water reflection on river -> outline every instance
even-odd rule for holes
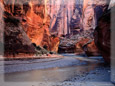
[[[95,69],[98,65],[99,64],[88,63],[87,65],[75,66],[60,68],[56,67],[56,68],[45,69],[39,70],[35,70],[23,72],[9,73],[5,74],[5,81],[8,82],[28,82],[32,81],[43,82],[59,82],[67,80],[72,78],[78,75],[81,76],[90,71]]]

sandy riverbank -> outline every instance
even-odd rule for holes
[[[35,56],[37,55],[31,56],[18,56],[14,57],[12,56],[8,57],[0,56],[0,61],[6,60],[4,61],[17,60],[23,60],[36,59],[41,59],[54,58],[63,58],[64,56],[58,54],[54,54],[50,55],[51,54],[47,55],[43,55]]]

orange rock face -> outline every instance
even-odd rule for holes
[[[30,2],[28,5],[29,8],[27,8],[27,11],[25,15],[25,21],[22,22],[24,23],[22,23],[24,27],[27,34],[34,44],[35,43],[37,45],[43,45],[41,44],[45,33],[46,34],[47,34],[48,37],[50,35],[49,32],[50,19],[48,15],[47,18],[48,19],[45,19],[45,13],[44,12],[45,8],[44,5],[39,5],[41,6],[35,5],[34,5]],[[44,20],[46,20],[45,23]]]
[[[58,52],[58,49],[60,41],[58,37],[51,37],[51,51],[56,52]]]
[[[81,38],[81,40],[80,41],[76,43],[75,48],[76,46],[76,51],[75,49],[76,54],[83,54],[84,53],[83,46],[91,39],[87,38]]]
[[[94,41],[92,41],[90,42],[85,45],[84,46],[83,48],[85,52],[87,55],[88,56],[96,56],[100,55],[100,53],[97,47],[96,46]]]
[[[59,39],[58,37],[51,37],[49,30],[50,24],[50,16],[46,13],[46,9],[45,4],[40,4],[45,2],[41,1],[36,1],[32,0],[28,1],[24,1],[22,0],[22,2],[14,0],[14,2],[13,4],[13,0],[12,2],[11,0],[12,4],[10,2],[6,1],[4,3],[5,13],[4,17],[6,18],[9,17],[13,17],[19,19],[22,26],[27,35],[31,41],[31,42],[36,44],[38,47],[38,45],[43,47],[46,48],[47,48],[47,50],[56,52],[58,51]],[[14,4],[15,3],[21,3],[19,4]],[[8,4],[5,4],[6,3]]]
[[[84,54],[84,53],[88,56],[96,56],[100,55],[100,53],[94,42],[95,41],[90,41],[93,39],[87,38],[81,38],[81,40],[80,41],[76,43],[76,52],[75,50],[76,54]]]
[[[49,29],[50,23],[50,17],[44,13],[45,9],[45,6],[43,5],[37,6],[39,5],[34,5],[31,3],[29,3],[30,9],[29,8],[26,14],[26,18],[25,21],[27,21],[22,23],[29,38],[31,39],[32,43],[35,43],[38,47],[38,45],[43,47],[50,51],[52,51],[57,52],[58,50],[59,40],[60,39],[56,37],[52,38],[50,35]]]
[[[22,0],[22,2],[18,1],[18,2],[16,1],[14,0],[15,3],[17,2],[17,3],[21,3],[19,4],[11,4],[10,2],[6,1],[4,2],[8,3],[4,5],[5,9],[5,12],[8,12],[6,13],[11,15],[10,16],[12,16],[18,18],[21,22],[22,25],[24,29],[31,41],[37,45],[41,45],[41,43],[43,39],[44,33],[48,35],[49,36],[50,36],[49,32],[50,18],[48,15],[46,17],[45,10],[45,6],[44,4],[40,4],[40,1],[34,1],[32,0],[31,2],[31,0],[24,3],[24,1]],[[7,17],[8,15],[6,16],[4,17]],[[11,2],[13,3],[13,1]]]
[[[57,52],[58,51],[58,47],[60,42],[59,37],[56,37],[52,36],[48,37],[47,34],[44,34],[43,40],[42,41],[42,45],[40,46],[42,46],[49,51]]]

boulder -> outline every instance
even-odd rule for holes
[[[65,38],[60,38],[60,42],[58,52],[61,53],[75,53],[75,43],[73,43],[77,41],[75,40],[70,39],[63,37]]]
[[[101,55],[96,45],[95,44],[94,40],[92,40],[88,41],[83,47],[83,51],[84,50],[87,56],[97,56]]]
[[[91,39],[87,38],[81,38],[80,41],[77,42],[75,46],[75,53],[78,54],[84,54],[85,53],[83,49],[83,46]]]
[[[71,45],[69,46],[59,46],[58,53],[75,53],[75,45]]]

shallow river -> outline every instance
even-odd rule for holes
[[[23,61],[8,61],[4,62],[5,66],[4,67],[5,70],[3,71],[5,72],[4,77],[4,81],[7,82],[62,82],[71,81],[73,82],[87,80],[91,80],[88,78],[94,77],[91,79],[95,79],[92,81],[105,82],[110,82],[110,75],[108,66],[107,68],[103,66],[103,61],[102,57],[93,57],[87,58],[83,56],[76,56],[73,54],[62,54],[66,57],[62,58],[58,58],[44,59],[31,60]],[[3,75],[1,72],[0,76]],[[104,73],[105,73],[105,75],[101,75]],[[96,69],[96,68],[100,68],[101,69]],[[91,74],[89,73],[92,72]],[[86,78],[84,79],[85,76]],[[87,75],[88,77],[86,77]],[[100,79],[97,79],[98,78]]]

